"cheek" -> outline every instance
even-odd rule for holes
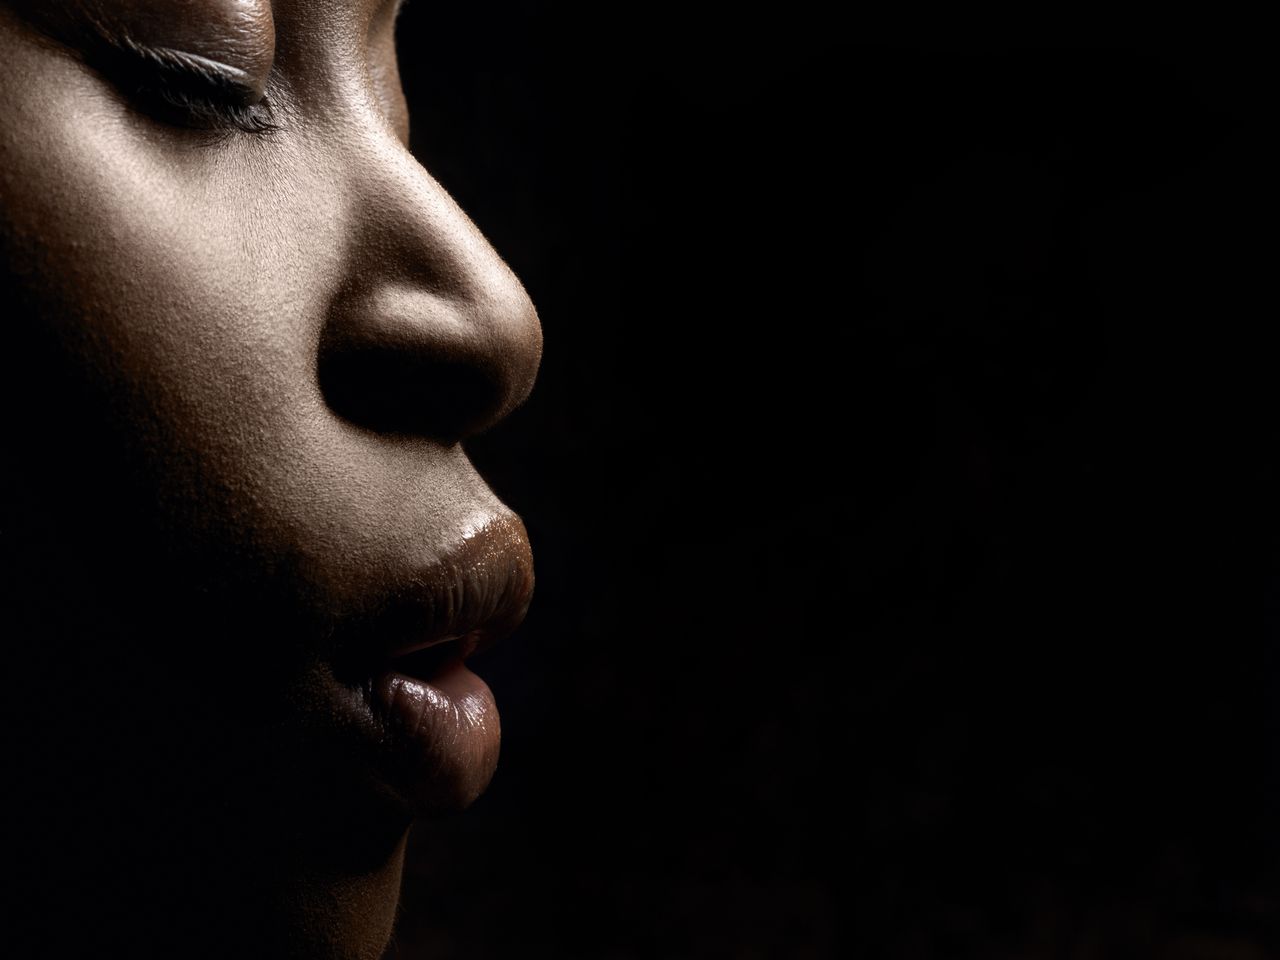
[[[261,209],[261,224],[248,214],[256,171],[239,158],[220,153],[203,155],[164,140],[164,132],[133,116],[94,79],[61,57],[38,64],[47,81],[37,89],[11,89],[9,98],[25,100],[0,111],[6,141],[0,149],[10,186],[3,198],[9,259],[31,264],[31,287],[48,303],[42,322],[52,325],[68,345],[101,351],[108,371],[137,382],[195,381],[198,366],[216,374],[218,366],[241,366],[266,351],[278,362],[305,333],[282,316],[272,327],[260,323],[261,291],[281,279],[269,275],[274,264],[264,257],[264,223],[270,223],[272,210]]]
[[[51,512],[72,500],[85,515],[112,510],[125,484],[139,484],[150,492],[138,496],[177,516],[166,523],[196,540],[281,537],[281,503],[325,500],[309,456],[299,447],[324,413],[312,373],[328,278],[337,273],[336,213],[325,209],[325,193],[309,189],[310,203],[291,205],[311,219],[306,225],[282,215],[281,173],[234,144],[202,152],[165,142],[106,95],[97,81],[60,57],[37,64],[47,82],[39,89],[8,85],[0,106],[0,158],[5,172],[0,203],[5,263],[19,265],[16,281],[29,308],[9,335],[10,408],[26,411],[27,461],[37,471],[67,479]]]
[[[300,311],[284,312],[261,296],[261,289],[273,282],[260,245],[240,225],[238,209],[214,192],[219,182],[174,166],[102,122],[72,120],[46,127],[33,155],[18,159],[16,178],[39,185],[31,196],[7,205],[16,258],[35,265],[23,281],[35,310],[25,321],[41,328],[32,342],[43,344],[42,355],[27,355],[28,369],[63,367],[42,383],[76,382],[102,406],[79,415],[112,419],[145,437],[155,453],[195,446],[214,453],[237,433],[242,441],[259,427],[253,413],[297,405],[308,332],[300,322]]]

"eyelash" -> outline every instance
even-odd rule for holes
[[[180,87],[151,82],[138,84],[134,87],[133,96],[154,118],[173,125],[212,131],[237,131],[255,135],[268,135],[279,130],[269,100],[265,98],[252,105],[242,105],[219,97],[215,91],[207,95]]]

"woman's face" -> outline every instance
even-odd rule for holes
[[[476,473],[458,442],[498,421],[529,394],[542,348],[537,316],[520,284],[475,227],[405,149],[408,121],[394,54],[395,0],[5,0],[0,3],[0,238],[7,443],[1,521],[11,674],[6,723],[14,737],[12,846],[33,893],[75,920],[40,928],[45,940],[70,943],[94,925],[98,943],[129,942],[135,950],[180,948],[170,955],[243,955],[246,941],[272,955],[378,957],[389,933],[409,818],[463,807],[485,787],[496,762],[499,726],[490,694],[460,660],[510,630],[527,607],[533,577],[523,527]]]

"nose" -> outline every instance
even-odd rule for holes
[[[319,338],[317,376],[327,403],[337,414],[367,429],[396,434],[412,434],[452,443],[489,428],[522,402],[531,391],[541,355],[542,339],[538,316],[521,283],[443,188],[402,148],[392,148],[360,164],[350,192],[352,229],[347,273],[333,299]]]

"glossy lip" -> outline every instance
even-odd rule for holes
[[[457,547],[398,587],[361,632],[362,641],[338,652],[337,663],[358,696],[345,699],[374,738],[381,780],[402,798],[415,816],[428,816],[460,809],[472,802],[488,784],[496,767],[500,735],[497,707],[487,684],[467,668],[464,660],[509,635],[522,620],[530,603],[534,582],[532,558],[525,529],[519,518],[509,513],[468,529]],[[406,673],[405,657],[445,643],[455,644],[423,676]]]
[[[468,638],[476,653],[487,649],[514,630],[523,619],[530,603],[534,582],[532,557],[523,523],[512,514],[494,519],[467,532],[459,545],[400,591],[395,600],[413,616],[415,610],[422,619],[412,634],[401,631],[390,634],[382,652],[384,659],[393,660],[438,644]]]

